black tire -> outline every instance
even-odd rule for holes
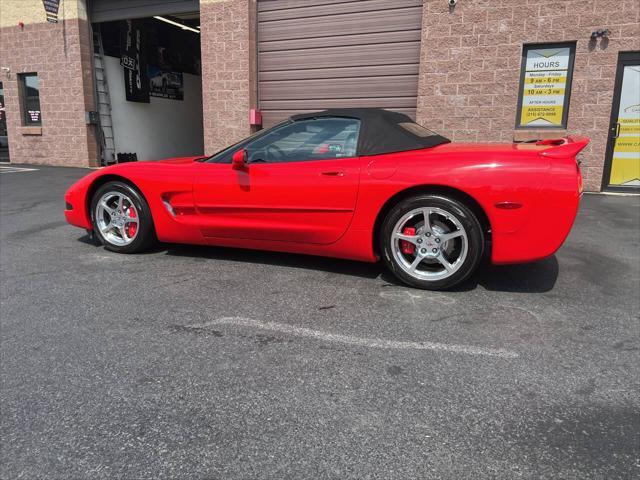
[[[148,204],[140,192],[135,188],[126,183],[118,181],[112,181],[104,184],[95,191],[91,200],[91,207],[90,209],[93,228],[95,238],[108,250],[120,253],[136,253],[141,252],[149,248],[157,241],[154,228],[151,212]],[[132,242],[126,245],[117,245],[111,242],[102,234],[95,218],[97,203],[102,196],[110,192],[119,192],[125,194],[132,202],[138,214],[138,222],[137,233]]]
[[[468,278],[477,268],[483,256],[485,246],[483,230],[478,219],[471,209],[463,202],[455,198],[437,194],[422,194],[402,200],[389,211],[382,224],[380,234],[380,250],[387,268],[399,279],[410,286],[428,290],[443,290],[453,287]],[[394,244],[392,238],[396,224],[407,214],[416,209],[423,209],[429,207],[436,208],[448,212],[460,223],[466,232],[467,244],[466,257],[452,274],[446,278],[436,279],[429,279],[417,278],[403,269],[393,252]]]

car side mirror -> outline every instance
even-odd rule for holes
[[[247,151],[244,149],[240,149],[233,154],[232,159],[232,169],[241,170],[246,169],[247,159]]]

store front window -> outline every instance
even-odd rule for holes
[[[8,143],[8,137],[7,128],[4,95],[3,84],[4,83],[0,82],[0,161],[5,161],[5,162],[9,160]]]
[[[30,73],[28,74],[21,74],[19,77],[20,86],[22,95],[22,101],[23,119],[24,125],[31,126],[38,126],[42,125],[40,102],[39,93],[40,95],[40,87],[38,75],[34,73]]]

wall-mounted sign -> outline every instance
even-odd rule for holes
[[[525,45],[523,49],[516,128],[566,128],[575,49],[575,43],[564,44]]]
[[[126,20],[121,23],[120,55],[124,73],[126,100],[134,102],[149,103],[149,85],[146,55],[144,47],[145,36],[142,23],[138,20]]]
[[[60,0],[43,0],[44,9],[46,14],[47,22],[54,23],[58,23],[58,15]]]
[[[149,66],[150,90],[150,95],[156,97],[165,98],[175,100],[183,100],[184,96],[184,81],[182,72],[164,71],[155,66]]]

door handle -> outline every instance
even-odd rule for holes
[[[616,122],[614,127],[612,127],[610,131],[615,132],[613,137],[611,138],[616,139],[619,137],[620,133],[620,126],[621,128],[620,122]]]
[[[344,176],[344,172],[342,171],[324,171],[320,173],[322,174],[320,175],[327,176],[333,176],[342,177]]]

